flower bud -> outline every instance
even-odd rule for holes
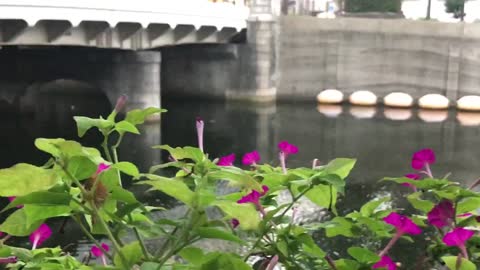
[[[124,108],[128,99],[129,98],[125,95],[121,95],[117,100],[114,110],[114,111],[118,113],[122,111]]]

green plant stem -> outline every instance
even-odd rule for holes
[[[107,235],[112,243],[122,262],[124,266],[128,265],[127,261],[125,256],[121,250],[121,247],[116,240],[107,224],[106,223],[100,215],[99,211],[94,202],[91,201],[89,202],[94,213],[104,230],[106,231]]]
[[[247,261],[248,259],[260,243],[263,238],[267,232],[271,229],[272,225],[269,225],[262,233],[261,235],[254,244],[250,250],[245,256],[243,261]],[[297,196],[296,197],[292,196],[293,197],[292,201],[288,207],[280,214],[280,219],[282,219],[285,214],[289,211],[298,200],[312,188],[311,186],[302,192]],[[289,188],[289,190],[290,194],[294,195],[293,194]]]
[[[144,255],[147,260],[151,260],[151,257],[147,249],[144,241],[137,228],[134,227],[133,230],[135,235],[137,239],[140,244],[142,251]]]
[[[84,225],[82,221],[76,216],[72,216],[72,218],[80,227],[80,228],[82,231],[87,237],[91,241],[99,248],[100,248],[105,255],[112,261],[113,261],[113,256],[110,254],[102,247],[100,242],[96,240],[93,236]]]
[[[111,147],[111,149],[113,156],[113,161],[114,163],[118,163],[119,161],[117,151],[117,149],[121,143],[121,142],[123,138],[124,134],[120,134],[118,139],[117,140],[116,144]],[[123,187],[122,182],[120,174],[120,173],[117,169],[117,175],[120,187]]]
[[[104,139],[101,145],[105,153],[107,160],[107,161],[112,162],[112,158],[110,153],[108,149],[108,139],[109,135],[105,134],[103,134],[104,138]]]

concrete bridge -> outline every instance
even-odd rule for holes
[[[0,45],[47,45],[51,46],[66,45],[129,49],[148,49],[162,46],[189,43],[219,43],[228,42],[229,38],[246,27],[246,20],[249,14],[248,8],[242,4],[220,3],[215,3],[204,0],[101,0],[0,0]]]

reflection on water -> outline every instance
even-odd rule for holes
[[[167,157],[148,146],[164,143],[174,146],[196,145],[194,117],[201,116],[205,121],[205,148],[212,158],[232,153],[237,154],[237,164],[244,153],[258,149],[263,161],[277,164],[277,143],[281,140],[287,140],[299,146],[300,153],[289,157],[289,166],[310,166],[313,159],[318,158],[323,164],[336,157],[357,157],[358,162],[348,182],[345,197],[340,200],[339,211],[345,213],[355,210],[358,206],[376,196],[384,194],[400,198],[409,191],[404,187],[391,185],[389,189],[377,181],[385,176],[400,176],[410,172],[410,157],[413,152],[424,147],[433,148],[437,153],[437,163],[432,168],[435,175],[442,176],[450,172],[458,182],[469,183],[480,175],[476,169],[480,161],[480,151],[475,146],[480,143],[479,128],[471,123],[479,123],[478,116],[465,113],[455,115],[451,112],[406,111],[402,109],[372,108],[359,108],[336,106],[317,106],[313,104],[285,104],[254,106],[237,103],[225,103],[186,101],[167,101],[163,106],[170,111],[163,115],[161,123],[145,125],[142,136],[129,135],[120,151],[121,159],[136,162],[143,172],[152,165],[165,161]],[[18,162],[41,164],[46,161],[46,156],[34,149],[33,140],[37,137],[64,137],[68,139],[77,139],[72,117],[79,114],[92,116],[107,115],[111,106],[103,95],[92,96],[52,94],[34,99],[38,104],[26,114],[13,104],[9,103],[8,116],[4,117],[0,143],[3,154],[0,160],[0,167],[8,167]],[[70,224],[66,227],[66,237],[59,239],[61,244],[78,243],[79,256],[88,249],[74,226]],[[166,199],[156,194],[148,194],[138,187],[131,187],[139,196],[154,203],[162,203]],[[81,142],[91,146],[99,144],[100,138],[89,133]],[[329,244],[335,247],[343,242],[339,240],[335,244],[327,241],[319,244]],[[396,207],[406,207],[405,203],[400,200]],[[69,250],[75,252],[77,247],[73,246]]]

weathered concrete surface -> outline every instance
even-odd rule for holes
[[[278,90],[277,94],[280,99],[306,99],[313,100],[316,94],[323,89],[330,88],[340,89],[348,94],[358,89],[370,89],[381,98],[393,90],[406,92],[417,98],[427,93],[441,93],[452,99],[467,94],[480,93],[480,24],[455,24],[419,21],[346,18],[332,20],[297,16],[280,18],[278,71],[279,75]]]

